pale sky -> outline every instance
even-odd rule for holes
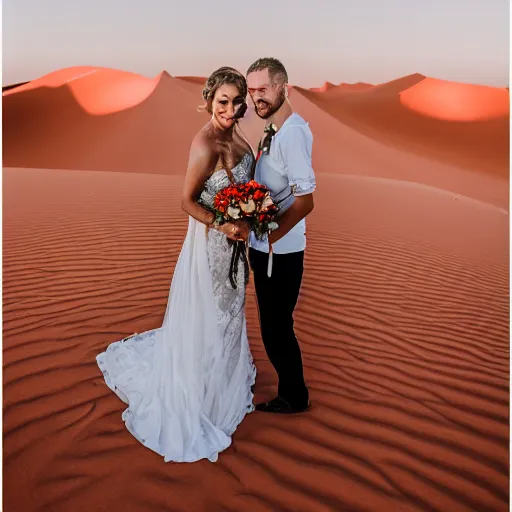
[[[257,57],[272,56],[279,58],[287,68],[291,83],[307,87],[319,86],[327,80],[334,83],[359,81],[379,83],[417,72],[440,79],[497,86],[509,86],[509,0],[497,0],[207,0],[3,0],[3,85],[34,79],[57,69],[79,65],[103,66],[130,71],[151,77],[165,69],[172,75],[207,75],[220,66],[230,65],[244,72]]]

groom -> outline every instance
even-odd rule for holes
[[[312,134],[308,125],[293,109],[288,99],[288,75],[282,63],[274,58],[261,58],[252,64],[247,71],[248,90],[259,117],[266,120],[265,134],[259,148],[255,174],[255,180],[269,187],[273,200],[279,204],[280,214],[277,220],[279,227],[270,234],[267,239],[260,242],[251,231],[249,256],[253,273],[259,309],[262,339],[268,356],[278,375],[278,396],[269,402],[255,405],[258,411],[289,414],[303,412],[309,408],[309,394],[304,379],[301,353],[294,331],[293,314],[301,286],[306,239],[305,218],[314,208],[313,193],[316,187],[315,175],[312,166]],[[272,263],[270,278],[268,274],[270,246],[272,251]]]

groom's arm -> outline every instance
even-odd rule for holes
[[[273,244],[286,235],[293,227],[310,213],[311,213],[314,208],[313,194],[311,193],[306,195],[296,196],[293,203],[282,215],[278,217],[277,222],[279,226],[276,230],[272,231],[269,236],[269,243]]]
[[[288,180],[295,198],[291,206],[281,215],[276,220],[279,227],[269,235],[269,243],[273,244],[283,237],[299,222],[312,212],[314,205],[313,193],[316,188],[316,181],[314,171],[312,167],[312,148],[313,136],[308,126],[290,126],[279,141],[278,153],[287,170]]]

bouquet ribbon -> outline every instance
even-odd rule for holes
[[[249,275],[249,263],[247,258],[245,242],[237,241],[230,241],[233,246],[230,268],[229,277],[231,285],[233,289],[237,289],[237,285],[238,265],[241,257],[243,262],[245,273],[245,284],[248,285]]]
[[[270,278],[272,274],[273,256],[273,251],[272,246],[273,245],[269,244],[269,253],[267,269],[267,276]]]

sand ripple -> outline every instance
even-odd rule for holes
[[[306,271],[296,321],[314,406],[310,414],[292,418],[277,418],[255,413],[247,417],[235,435],[233,446],[214,464],[205,461],[190,465],[168,465],[129,436],[120,419],[123,404],[106,388],[94,358],[112,340],[161,325],[168,289],[187,223],[179,205],[182,177],[172,176],[6,168],[4,174],[4,493],[6,510],[35,511],[125,510],[142,511],[451,511],[508,511],[509,381],[508,214],[499,208],[419,185],[361,177],[320,175],[316,209],[310,220]],[[256,388],[257,399],[272,397],[276,380],[260,342],[252,284],[248,304],[249,334],[259,373]]]

